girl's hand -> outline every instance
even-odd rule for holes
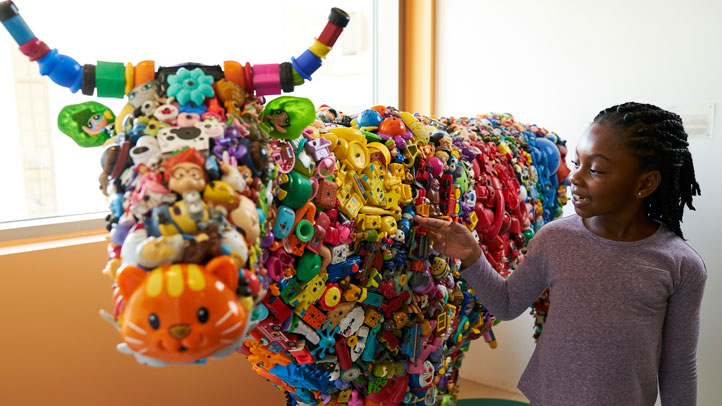
[[[462,268],[466,268],[472,265],[481,256],[482,252],[481,248],[467,227],[459,223],[439,219],[416,216],[413,218],[417,223],[430,230],[428,234],[433,243],[433,248],[440,253],[449,256],[462,259]]]

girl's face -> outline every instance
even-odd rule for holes
[[[589,127],[579,142],[572,161],[573,169],[569,179],[571,184],[572,200],[576,213],[585,218],[600,216],[611,219],[617,219],[633,218],[641,209],[642,196],[639,195],[643,175],[639,170],[639,162],[637,158],[629,153],[623,143],[622,137],[611,130],[605,125],[600,126],[594,125]]]

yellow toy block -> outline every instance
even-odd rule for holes
[[[508,144],[504,142],[500,142],[497,146],[498,151],[501,155],[505,155],[508,154],[512,152]]]
[[[357,175],[354,171],[349,170],[345,172],[345,175],[342,179],[340,176],[336,178],[336,182],[339,187],[338,187],[336,196],[339,202],[339,210],[350,218],[356,218],[359,212],[366,202],[366,198],[365,191],[361,182]]]
[[[308,308],[319,300],[325,291],[325,284],[328,279],[328,273],[318,274],[318,275],[306,283],[299,292],[290,300],[288,304],[294,306],[294,312],[302,317],[302,316]]]
[[[478,222],[478,217],[475,211],[471,211],[469,215],[469,218],[471,222],[470,224],[467,224],[467,228],[472,231],[475,229]]]
[[[393,217],[389,216],[382,216],[380,223],[380,228],[381,232],[387,235],[392,235],[396,233],[397,229],[397,225],[396,221]]]
[[[366,169],[365,167],[363,174],[360,178],[360,180],[368,196],[367,202],[372,205],[384,207],[387,205],[386,194],[386,190],[383,179],[386,172],[378,163],[371,163]]]
[[[427,203],[424,203],[416,205],[416,214],[423,217],[428,217],[430,208],[428,204]]]
[[[400,199],[399,197],[399,202],[403,204],[408,204],[412,202],[413,198],[413,192],[411,186],[412,185],[405,184],[401,184],[399,189]]]
[[[372,230],[377,230],[381,228],[381,224],[382,220],[381,216],[375,215],[359,214],[356,218],[356,229],[362,231]]]
[[[388,167],[389,173],[394,177],[401,179],[405,179],[405,172],[406,168],[401,164],[397,163],[391,163]]]

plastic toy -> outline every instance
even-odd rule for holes
[[[267,131],[271,137],[282,139],[296,139],[304,128],[313,122],[315,118],[315,112],[313,104],[309,99],[292,97],[287,96],[283,96],[273,100],[266,105],[260,118],[262,123],[266,125]]]
[[[119,293],[125,300],[126,304],[121,319],[121,330],[127,351],[132,352],[140,362],[153,364],[169,362],[190,362],[210,356],[224,356],[237,348],[244,333],[251,302],[238,300],[235,293],[238,283],[238,269],[230,257],[218,256],[204,266],[182,264],[168,265],[148,272],[138,267],[127,266],[120,271],[117,278]]]
[[[64,107],[59,114],[58,119],[58,128],[64,133],[73,139],[80,147],[90,147],[101,146],[111,135],[110,126],[112,129],[115,119],[115,115],[108,107],[96,102],[90,101],[83,103]]]

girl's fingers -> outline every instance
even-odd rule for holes
[[[440,231],[443,226],[448,226],[451,222],[439,219],[422,217],[417,215],[414,218],[415,221],[421,225],[431,230],[436,232]]]
[[[446,252],[446,243],[444,242],[437,242],[433,244],[433,248],[437,251],[442,254],[445,254]]]
[[[430,231],[425,235],[433,242],[438,242],[440,234],[436,232],[432,231]]]
[[[454,231],[459,232],[464,232],[468,231],[468,228],[464,225],[460,223],[455,222],[451,224],[451,227],[453,227]]]
[[[445,235],[439,232],[431,231],[427,232],[427,237],[431,239],[431,241],[438,244],[439,243],[447,241]]]

